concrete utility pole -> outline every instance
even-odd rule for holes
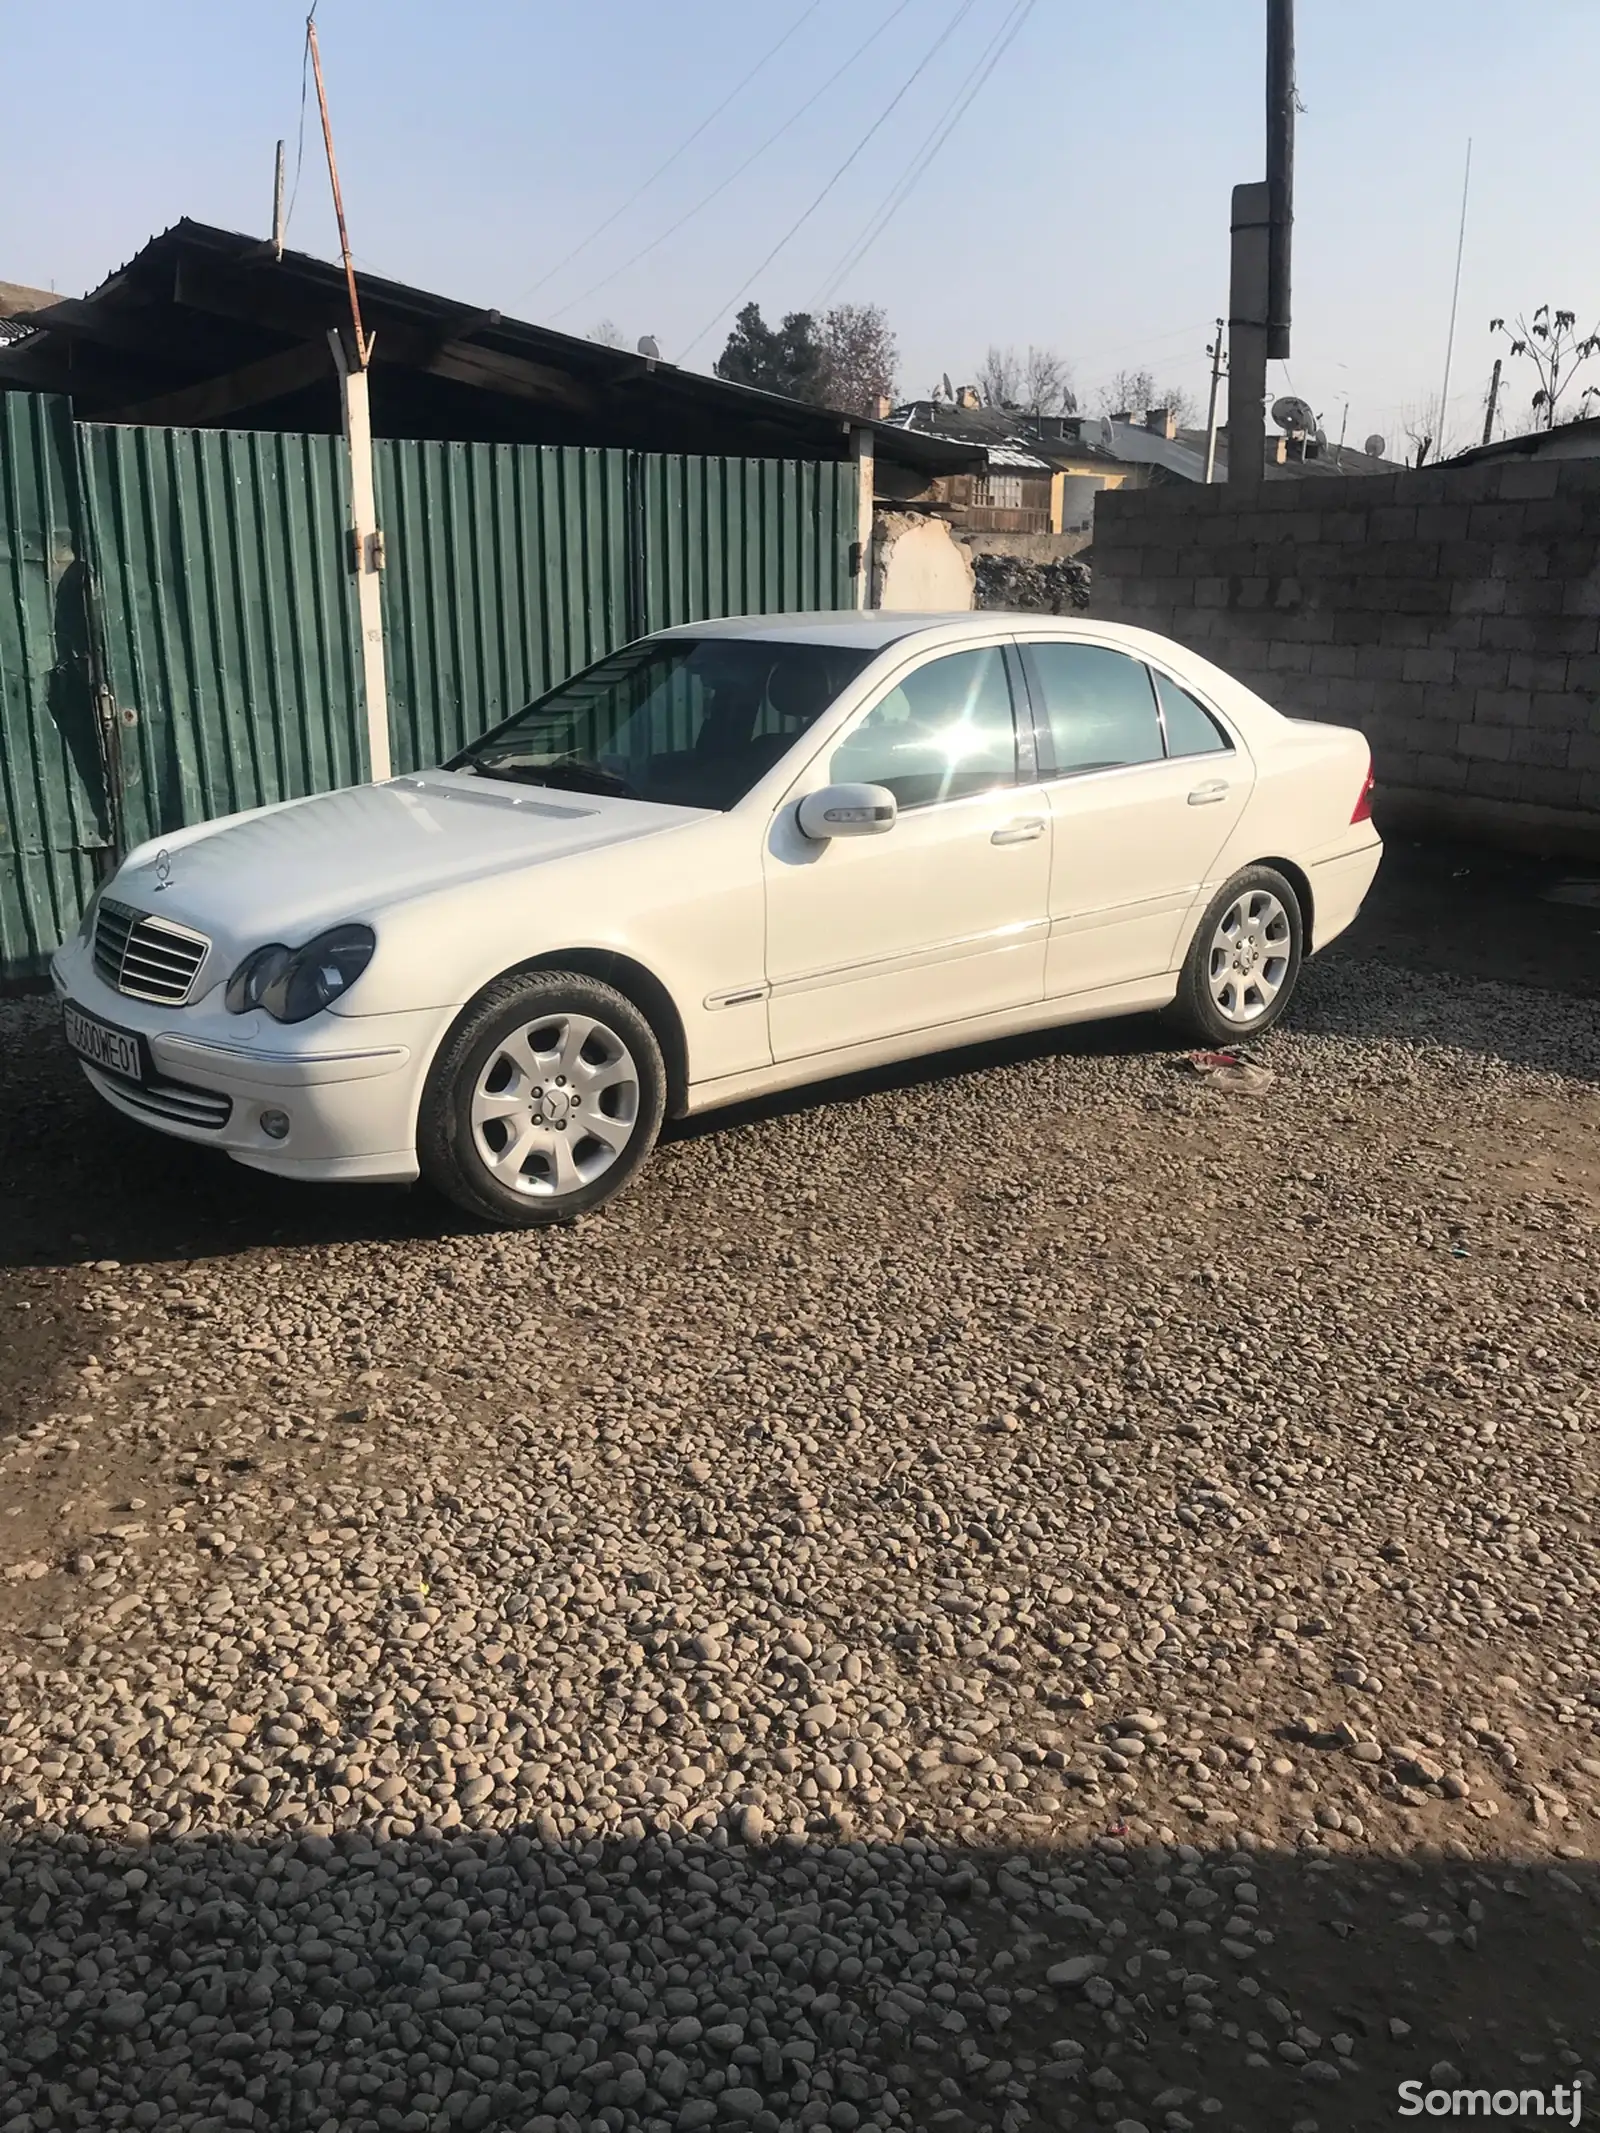
[[[1225,319],[1218,317],[1215,338],[1207,352],[1211,359],[1211,372],[1207,426],[1207,439],[1204,480],[1209,485],[1214,481],[1218,427],[1218,410],[1220,383],[1223,371]]]
[[[340,377],[343,423],[349,462],[351,513],[351,566],[356,577],[357,609],[368,743],[368,776],[373,783],[387,781],[392,772],[380,574],[384,560],[383,536],[377,527],[368,368],[353,361],[342,330],[330,328],[328,336]],[[374,339],[368,337],[365,346],[369,359]]]
[[[1258,489],[1264,477],[1266,369],[1269,358],[1282,360],[1289,355],[1295,93],[1294,74],[1293,0],[1266,0],[1266,181],[1233,188],[1229,340],[1228,482],[1245,490]]]
[[[852,426],[850,433],[851,455],[857,474],[857,535],[852,547],[852,562],[855,573],[855,606],[860,609],[870,609],[874,604],[873,571],[873,543],[875,488],[875,431],[863,426]]]
[[[1264,480],[1266,368],[1267,364],[1270,238],[1269,186],[1259,181],[1233,187],[1230,285],[1228,430],[1229,442],[1227,476],[1230,487],[1254,492]]]
[[[1296,92],[1295,87],[1293,0],[1267,0],[1266,51],[1266,115],[1267,179],[1270,201],[1268,344],[1267,358],[1281,361],[1290,355],[1292,222]]]

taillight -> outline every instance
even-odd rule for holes
[[[1352,824],[1372,820],[1372,798],[1375,782],[1373,767],[1370,756],[1365,777],[1350,820]]]

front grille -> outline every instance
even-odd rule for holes
[[[149,1115],[208,1130],[222,1130],[231,1118],[232,1100],[225,1093],[167,1081],[135,1082],[101,1068],[84,1066],[91,1079],[122,1102]]]
[[[211,945],[207,938],[172,922],[136,911],[114,899],[102,898],[97,915],[93,955],[95,970],[106,983],[128,997],[179,1006],[186,1001]]]

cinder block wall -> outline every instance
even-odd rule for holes
[[[1372,739],[1384,823],[1600,859],[1600,460],[1505,462],[1377,476],[1273,481],[1244,504],[1224,485],[1106,492],[1096,504],[1092,614],[1157,630],[1205,654],[1289,714],[1357,725]]]

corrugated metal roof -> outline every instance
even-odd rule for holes
[[[374,412],[381,421],[380,376],[423,379],[435,428],[405,433],[469,435],[441,425],[468,404],[463,395],[497,396],[490,374],[495,360],[534,367],[584,405],[586,416],[568,425],[584,434],[546,440],[776,456],[842,458],[850,429],[872,429],[883,456],[927,474],[979,471],[983,452],[971,445],[763,391],[519,320],[361,271],[357,277],[364,322],[376,334]],[[154,238],[85,299],[72,330],[82,344],[85,315],[99,314],[138,332],[138,362],[127,361],[130,403],[218,374],[212,345],[220,333],[232,337],[238,365],[311,341],[349,320],[342,267],[295,251],[275,260],[270,246],[257,239],[185,219]],[[449,347],[480,364],[483,376],[432,377],[428,359]],[[207,284],[225,282],[232,310],[207,302]],[[44,311],[36,321],[51,344],[62,340]],[[40,350],[30,349],[29,383],[39,382]],[[110,337],[99,352],[108,363],[118,353]],[[678,433],[694,428],[703,441],[690,444]]]

